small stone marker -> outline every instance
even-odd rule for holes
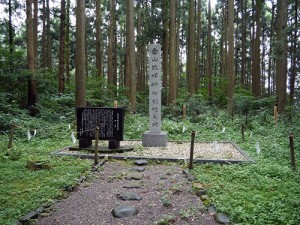
[[[137,172],[132,172],[134,173],[130,173],[124,178],[127,180],[141,180],[143,177],[141,173]]]
[[[157,44],[150,44],[149,47],[149,63],[148,67],[149,83],[149,131],[145,132],[142,136],[142,145],[145,147],[165,147],[167,144],[167,132],[162,132],[161,129],[161,45]]]
[[[139,172],[144,172],[145,171],[145,167],[141,166],[135,166],[137,167],[133,167],[131,170]]]
[[[132,201],[137,200],[135,201],[139,201],[143,198],[139,195],[131,192],[127,192],[123,193],[117,196],[120,199],[126,201]]]
[[[124,185],[123,188],[130,189],[138,189],[142,187],[143,186],[143,182],[139,181],[132,181],[129,183]]]
[[[114,217],[118,218],[131,217],[137,215],[138,211],[137,209],[131,206],[127,205],[120,205],[122,206],[118,206],[112,210],[112,213]]]
[[[134,163],[135,165],[140,166],[145,166],[149,163],[145,160],[141,160],[143,159],[139,160],[135,160]]]
[[[217,222],[221,224],[229,224],[230,221],[228,216],[226,214],[222,213],[216,213],[214,216],[214,217],[216,221]]]

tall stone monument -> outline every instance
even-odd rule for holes
[[[167,144],[167,132],[161,131],[161,72],[161,45],[157,44],[150,44],[149,47],[149,60],[148,64],[149,86],[149,131],[145,132],[142,136],[142,145],[145,147],[165,147]]]

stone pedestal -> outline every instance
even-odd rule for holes
[[[163,132],[155,133],[147,131],[142,136],[142,145],[145,147],[166,147],[167,143],[167,132]]]

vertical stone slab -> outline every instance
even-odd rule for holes
[[[161,131],[161,46],[158,44],[153,44],[149,46],[149,65],[148,69],[149,81],[149,131],[155,133],[160,133]]]
[[[161,131],[161,66],[162,68],[161,61],[161,45],[157,44],[150,44],[149,47],[148,75],[149,77],[149,131],[145,132],[142,136],[142,145],[146,147],[153,147],[166,146],[167,142],[167,133]]]

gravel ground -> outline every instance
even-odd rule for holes
[[[183,174],[179,165],[148,165],[142,174],[142,181],[125,180],[125,177],[131,173],[133,166],[127,162],[119,161],[117,162],[108,162],[100,169],[94,173],[92,178],[78,186],[75,191],[71,193],[69,197],[55,204],[49,214],[37,220],[37,224],[42,225],[77,225],[81,224],[86,225],[128,225],[173,224],[182,225],[186,224],[195,225],[217,225],[212,216],[208,214],[200,199],[195,194],[191,192],[191,184]],[[121,218],[113,218],[111,211],[115,207],[124,204],[128,204],[138,209],[139,213],[135,217]],[[123,201],[116,196],[126,191],[130,191],[142,196],[142,200],[138,201]],[[125,190],[124,186],[133,182],[142,182],[142,187],[135,189]],[[167,221],[168,217],[170,223],[161,223]]]
[[[184,158],[189,159],[190,151],[190,142],[168,142],[166,147],[143,147],[141,141],[124,141],[120,144],[125,145],[133,146],[134,151],[126,152],[119,155],[134,156],[159,157],[164,158],[170,158],[168,157],[177,158]],[[194,159],[212,159],[235,160],[247,160],[234,146],[232,143],[226,142],[213,142],[196,142],[194,145]]]
[[[166,147],[143,147],[141,141],[121,141],[121,146],[132,146],[134,151],[129,151],[121,153],[110,153],[109,155],[123,156],[127,156],[151,158],[166,158],[189,159],[190,153],[190,142],[183,142],[179,141],[175,142],[168,142]],[[249,159],[243,154],[230,142],[194,142],[194,159],[213,160],[231,160],[248,161]],[[58,152],[58,154],[68,154],[66,155],[78,154],[78,151],[66,148]],[[98,144],[101,146],[108,146],[108,142],[102,141]],[[88,154],[93,155],[87,151],[82,151],[79,153]],[[101,147],[98,149],[101,150]],[[95,148],[91,148],[92,150]]]

